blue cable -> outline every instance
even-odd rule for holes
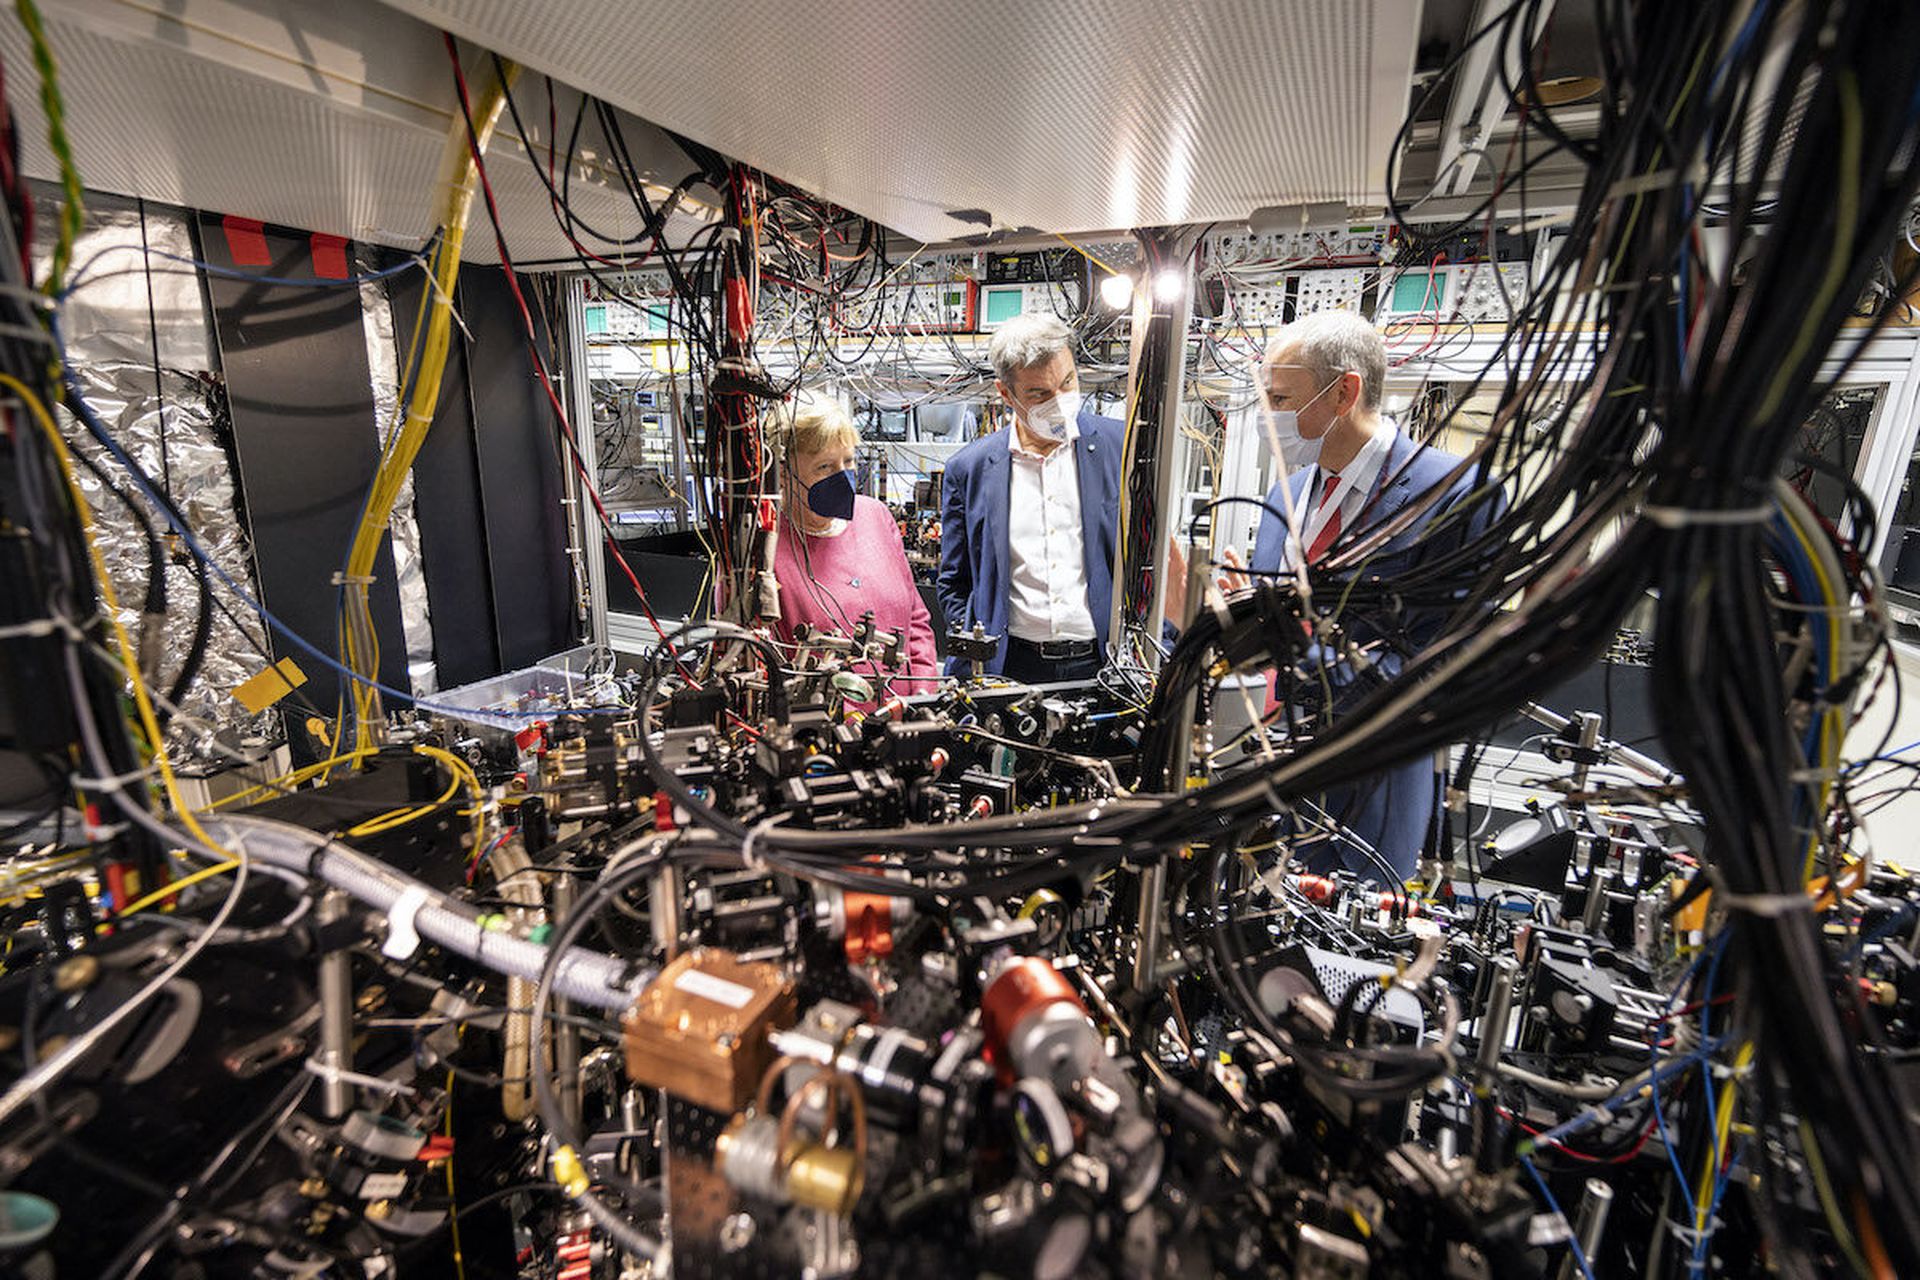
[[[1727,70],[1740,55],[1753,36],[1760,22],[1770,7],[1770,0],[1759,0],[1726,52],[1716,67],[1710,82],[1709,96],[1717,92]]]
[[[1644,1084],[1582,1111],[1574,1117],[1529,1139],[1533,1146],[1558,1145],[1563,1138],[1582,1131],[1610,1115],[1636,1098],[1640,1087],[1653,1088],[1710,1057],[1711,1048],[1703,1048],[1683,1057],[1670,1058],[1665,1065],[1652,1073]]]
[[[1664,1116],[1664,1109],[1658,1087],[1650,1092],[1658,1132],[1686,1204],[1691,1205],[1694,1199],[1689,1181],[1675,1151]],[[1704,953],[1694,960],[1668,997],[1663,1014],[1670,1013],[1677,995],[1686,988],[1688,979],[1708,958]],[[1657,1026],[1649,1044],[1653,1075],[1659,1075],[1659,1037]],[[1724,946],[1725,938],[1724,932],[1716,941],[1716,945]]]
[[[1522,1156],[1520,1163],[1533,1180],[1549,1210],[1566,1222],[1568,1229],[1567,1243],[1574,1261],[1585,1280],[1594,1280],[1594,1273],[1573,1229],[1573,1224],[1568,1220],[1546,1182],[1529,1157]]]
[[[140,493],[207,571],[211,571],[246,607],[255,613],[276,633],[306,655],[341,676],[426,711],[511,728],[521,727],[549,716],[552,712],[509,712],[478,710],[433,702],[355,672],[293,630],[245,590],[215,559],[183,523],[176,519],[169,503],[163,502],[152,490],[141,470],[112,437],[85,399],[66,354],[57,316],[51,316],[48,323],[57,348],[61,351],[62,377],[69,406],[105,450],[118,461]],[[566,708],[568,714],[627,715],[632,709],[624,707]]]
[[[226,267],[148,247],[122,243],[106,246],[92,255],[55,298],[61,303],[92,281],[85,279],[85,272],[107,254],[117,251],[133,251],[194,267],[211,275],[243,282],[289,287],[314,288],[340,288],[382,281],[416,268],[424,270],[427,264],[423,255],[417,255],[394,266],[374,273],[338,278],[311,277],[307,278],[269,276]]]
[[[1920,748],[1920,739],[1884,753],[1857,761],[1845,766],[1845,772],[1851,772],[1868,766],[1875,763],[1889,762],[1909,752]]]
[[[1701,997],[1701,1031],[1703,1044],[1711,1043],[1710,1022],[1717,968],[1725,949],[1726,934],[1722,934],[1707,966]],[[1702,1065],[1701,1074],[1706,1096],[1707,1129],[1714,1167],[1718,1167],[1722,1155],[1717,1134],[1717,1097],[1713,1077],[1713,1065],[1709,1062]],[[1703,1265],[1707,1243],[1713,1232],[1713,1209],[1724,1190],[1725,1175],[1720,1174],[1715,1191],[1710,1199],[1708,1213],[1693,1243],[1691,1270],[1697,1274]]]

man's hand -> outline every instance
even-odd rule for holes
[[[1188,566],[1183,549],[1179,540],[1170,540],[1166,570],[1168,575],[1165,597],[1165,616],[1177,625],[1183,625],[1187,617],[1187,594]],[[1232,548],[1223,551],[1222,562],[1226,570],[1216,578],[1216,584],[1224,595],[1250,588],[1251,582],[1244,563]]]
[[[1184,626],[1187,618],[1187,567],[1184,553],[1178,539],[1170,539],[1166,569],[1167,577],[1164,604],[1165,617],[1177,626]]]
[[[1223,593],[1231,593],[1249,588],[1252,581],[1245,571],[1246,566],[1237,553],[1231,547],[1223,551],[1222,562],[1226,567],[1226,571],[1217,579],[1217,584]]]

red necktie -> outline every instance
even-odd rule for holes
[[[1316,563],[1338,535],[1342,524],[1341,512],[1337,507],[1328,522],[1315,537],[1307,551],[1308,564]],[[1270,672],[1268,676],[1268,690],[1264,710],[1270,714],[1278,705],[1277,694],[1277,672]],[[1338,487],[1338,475],[1327,474],[1323,482],[1325,486],[1316,510],[1325,506]]]
[[[1323,555],[1339,534],[1342,524],[1342,512],[1337,508],[1307,549],[1306,557],[1309,564],[1316,563]],[[1338,488],[1338,475],[1327,474],[1323,482],[1325,486],[1319,506],[1322,510]]]

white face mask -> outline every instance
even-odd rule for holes
[[[1070,426],[1076,421],[1082,402],[1082,395],[1077,391],[1065,391],[1049,401],[1027,408],[1025,416],[1026,425],[1035,434],[1043,438],[1058,441],[1067,440]]]
[[[1285,474],[1318,463],[1326,436],[1332,430],[1332,424],[1316,438],[1308,439],[1301,436],[1297,411],[1267,409],[1264,393],[1260,399],[1262,421],[1269,447],[1283,462]],[[1340,383],[1336,378],[1306,403],[1310,405]]]
[[[1265,416],[1267,424],[1269,446],[1281,458],[1288,473],[1317,464],[1325,438],[1305,439],[1299,432],[1297,411],[1283,411],[1268,411]]]

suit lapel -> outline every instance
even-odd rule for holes
[[[1100,483],[1101,469],[1098,464],[1096,443],[1083,422],[1074,442],[1076,470],[1083,538],[1083,563],[1089,585],[1096,581],[1095,567],[1101,557],[1098,535],[1101,522],[1101,512],[1112,497],[1104,493]]]
[[[994,560],[996,575],[995,583],[1001,605],[1000,625],[1004,625],[1010,586],[1009,552],[1010,536],[1010,434],[1013,429],[1010,425],[994,437],[985,454],[986,475],[983,481],[987,488],[988,500],[984,505],[987,523],[984,536]]]
[[[1362,509],[1361,527],[1370,526],[1390,518],[1403,507],[1408,499],[1412,480],[1410,469],[1405,466],[1415,450],[1411,440],[1395,426],[1386,456],[1375,482],[1376,494],[1369,499]]]

